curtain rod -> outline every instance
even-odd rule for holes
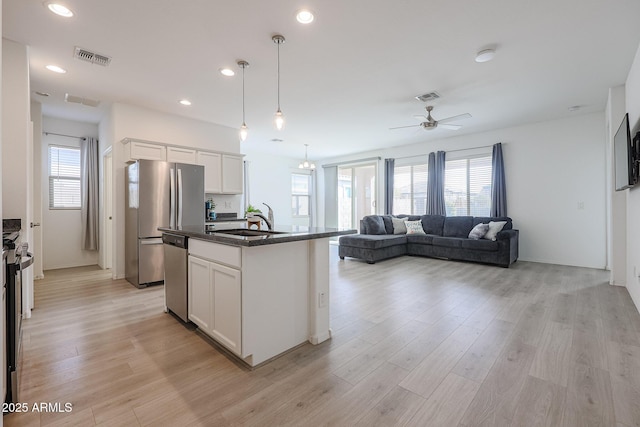
[[[43,132],[44,136],[53,135],[65,137],[74,138],[84,140],[86,140],[86,137],[82,137],[71,135],[62,134],[50,132]]]
[[[448,153],[452,152],[465,151],[484,148],[489,148],[494,146],[492,145],[488,145],[484,146],[481,146],[468,148],[445,151]],[[409,156],[397,157],[395,158],[396,160],[401,159],[405,159],[410,158],[427,156],[430,153],[425,153],[423,154],[413,155]],[[437,151],[441,151],[443,150],[439,150]]]
[[[345,161],[341,162],[322,165],[323,168],[333,167],[338,166],[350,164],[355,164],[370,161],[374,161],[374,160],[378,161],[382,158],[378,156],[379,157],[374,157],[362,159],[358,159],[349,161]]]

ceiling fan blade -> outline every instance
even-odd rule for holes
[[[451,124],[444,124],[438,123],[438,127],[440,127],[451,130],[459,130],[462,126],[463,125]]]
[[[392,130],[404,128],[417,127],[422,125],[418,124],[416,125],[412,125],[396,127],[389,128],[389,130]]]
[[[449,122],[464,119],[473,117],[468,113],[464,113],[466,114],[462,114],[454,116],[449,117],[438,121],[439,124],[443,124]]]
[[[423,115],[413,115],[412,117],[418,118],[422,118],[426,120],[427,120],[427,117]]]

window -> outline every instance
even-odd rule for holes
[[[293,173],[292,176],[292,213],[293,217],[309,217],[309,203],[311,175],[297,174]]]
[[[48,150],[49,176],[49,209],[78,209],[81,207],[80,172],[80,148],[57,146],[50,145]]]
[[[399,166],[394,167],[393,210],[393,215],[404,214],[421,215],[426,213],[428,168],[428,164],[419,164],[415,165]]]
[[[445,203],[447,216],[490,216],[491,196],[492,156],[452,160],[447,160],[445,168]]]

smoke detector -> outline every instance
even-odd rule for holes
[[[437,92],[433,91],[428,93],[421,95],[416,96],[415,98],[420,101],[425,102],[429,102],[440,98],[440,96]]]
[[[65,101],[71,103],[76,103],[92,107],[97,107],[100,103],[100,101],[82,97],[71,95],[67,92],[65,95]]]
[[[75,58],[95,64],[101,65],[106,67],[106,66],[110,65],[111,57],[93,52],[76,46],[75,48],[74,55]]]

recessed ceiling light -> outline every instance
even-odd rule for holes
[[[63,74],[67,72],[66,70],[58,66],[54,65],[47,65],[46,68],[51,71],[57,73]]]
[[[495,50],[493,49],[484,49],[477,53],[477,55],[475,59],[476,62],[481,63],[487,62],[493,59],[495,55]]]
[[[297,12],[296,17],[297,21],[303,24],[308,24],[314,21],[314,16],[312,12],[304,9]]]
[[[180,104],[185,106],[189,106],[193,104],[188,100],[187,99],[183,99],[179,101]]]
[[[37,91],[34,91],[35,94],[41,96],[45,97],[49,97],[50,95],[49,93]]]
[[[222,68],[219,70],[221,74],[225,76],[230,77],[235,75],[235,72],[229,68]]]
[[[52,12],[60,16],[66,17],[70,17],[74,16],[74,14],[72,10],[61,4],[54,2],[50,1],[46,1],[45,4],[51,12]]]

